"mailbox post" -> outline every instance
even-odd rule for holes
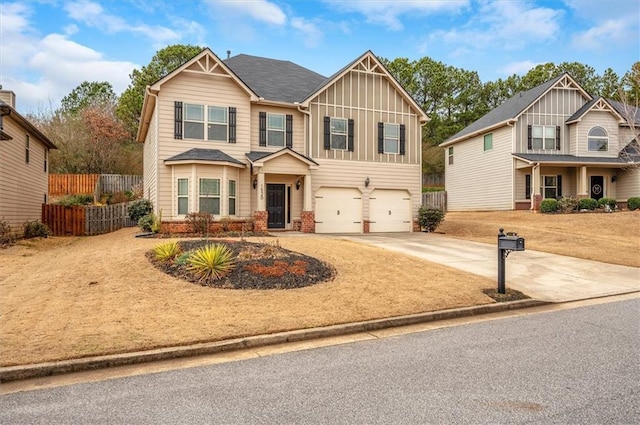
[[[525,242],[524,238],[518,236],[517,233],[511,233],[505,234],[503,228],[500,228],[498,236],[498,293],[505,294],[505,261],[510,252],[515,251],[525,251]]]

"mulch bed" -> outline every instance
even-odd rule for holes
[[[484,289],[483,293],[498,302],[504,302],[521,300],[531,298],[526,295],[516,290],[508,288],[505,288],[505,294],[499,293],[495,287],[491,289]]]
[[[212,279],[202,280],[189,270],[187,266],[178,264],[174,261],[163,262],[156,260],[152,251],[147,253],[147,258],[155,267],[172,276],[205,286],[229,289],[289,289],[300,288],[331,280],[335,277],[336,271],[332,266],[312,257],[284,249],[276,244],[253,243],[244,241],[214,240],[192,240],[178,242],[182,252],[194,250],[210,244],[225,244],[236,256],[235,266],[232,271],[221,279]]]

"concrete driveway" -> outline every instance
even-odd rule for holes
[[[528,250],[523,252],[512,252],[506,260],[506,287],[518,290],[536,299],[553,302],[564,302],[640,291],[640,268],[614,265],[541,252]],[[497,282],[497,265],[498,261],[497,244],[493,245],[450,238],[438,234],[420,233],[408,233],[347,235],[334,235],[334,237],[371,245],[403,253],[493,279]]]

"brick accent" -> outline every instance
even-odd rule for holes
[[[531,208],[531,201],[522,201],[520,202],[516,202],[515,205],[515,210],[530,210]]]
[[[418,220],[413,220],[412,232],[421,232],[422,229],[421,228],[420,224]]]
[[[257,232],[267,232],[268,230],[268,212],[266,211],[256,211],[254,214],[254,231]]]
[[[366,233],[370,233],[370,221],[368,220],[363,220],[363,232]]]
[[[227,220],[223,222],[219,221],[211,222],[208,229],[210,233],[218,233],[226,230],[231,231],[243,231],[243,227],[245,231],[252,231],[253,229],[251,224],[251,220],[239,219],[232,220]],[[161,223],[161,233],[170,234],[193,233],[193,228],[191,224],[186,221],[165,221]]]
[[[542,195],[534,195],[533,200],[534,201],[533,206],[533,211],[535,212],[539,212],[540,210],[541,203],[543,198]]]
[[[302,220],[300,219],[294,219],[293,222],[293,231],[301,231],[302,224]]]
[[[301,211],[301,231],[305,233],[315,233],[315,215],[314,211]]]

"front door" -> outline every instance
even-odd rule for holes
[[[268,223],[268,228],[285,228],[285,184],[267,184],[267,201]]]
[[[604,196],[604,176],[591,176],[590,181],[591,182],[590,187],[590,198],[598,200]]]

